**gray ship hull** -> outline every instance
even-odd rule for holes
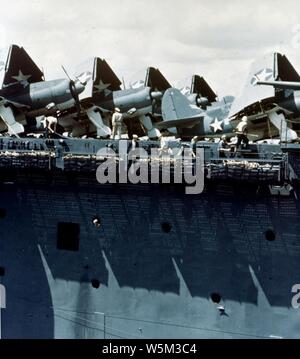
[[[6,271],[0,279],[7,289],[7,308],[2,310],[2,338],[273,338],[300,338],[300,310],[292,308],[292,286],[300,281],[300,215],[297,191],[289,197],[271,196],[267,186],[231,183],[208,183],[203,194],[186,196],[182,187],[174,185],[101,185],[96,182],[94,175],[53,174],[21,172],[10,173],[3,171],[2,176],[0,206],[2,210],[0,246],[0,264]],[[99,227],[92,222],[96,218],[101,222]],[[268,229],[274,230],[268,238]],[[220,305],[225,307],[225,312],[219,309]],[[64,243],[64,235],[69,242]]]

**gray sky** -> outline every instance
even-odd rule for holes
[[[77,64],[92,56],[98,56],[106,59],[120,78],[124,77],[126,82],[140,73],[144,76],[143,70],[149,65],[158,67],[171,83],[181,82],[196,73],[204,76],[219,95],[232,94],[236,95],[251,63],[255,58],[269,51],[279,51],[285,53],[300,73],[300,2],[296,0],[246,0],[240,1],[196,0],[39,0],[0,0],[2,12],[0,24],[0,42],[3,48],[11,43],[23,46],[39,66],[43,67],[47,79],[64,76],[60,64],[64,64],[70,71]]]

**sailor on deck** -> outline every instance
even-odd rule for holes
[[[52,134],[56,132],[57,124],[57,118],[52,116],[48,116],[44,118],[43,122],[45,130],[45,137],[51,137],[51,133]]]
[[[218,144],[219,156],[222,157],[227,157],[227,155],[231,150],[231,148],[228,139],[226,135],[222,135],[221,139]]]
[[[111,138],[114,139],[121,139],[123,120],[123,116],[119,108],[116,107],[114,112],[112,116],[112,133]]]
[[[249,142],[249,140],[247,136],[248,131],[247,126],[248,128],[248,120],[247,116],[243,116],[241,120],[236,127],[236,132],[238,140],[237,141],[237,148],[239,148],[241,146],[242,142],[247,146]]]

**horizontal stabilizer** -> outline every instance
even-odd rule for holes
[[[159,129],[164,129],[176,127],[176,128],[183,127],[188,127],[193,126],[199,123],[203,118],[201,117],[197,117],[195,118],[181,119],[175,120],[163,121],[155,124],[155,127]]]

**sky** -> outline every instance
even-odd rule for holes
[[[76,65],[91,57],[96,56],[106,59],[121,80],[123,77],[126,85],[134,80],[145,77],[145,69],[149,66],[158,67],[172,85],[179,86],[189,81],[193,74],[203,75],[219,96],[230,94],[237,95],[247,75],[247,71],[254,59],[272,51],[278,51],[287,55],[293,65],[300,71],[300,2],[296,0],[208,0],[35,0],[0,0],[2,12],[0,23],[0,47],[6,47],[13,43],[24,47],[39,67],[43,69],[47,80],[64,77],[61,65],[65,66],[71,73]]]

